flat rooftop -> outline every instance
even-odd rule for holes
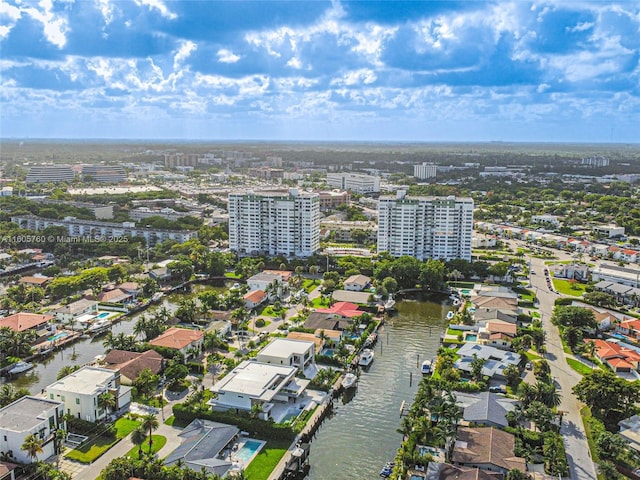
[[[0,428],[12,431],[21,432],[30,430],[40,425],[44,419],[48,421],[50,411],[63,403],[59,401],[36,397],[26,396],[0,409]]]
[[[89,366],[85,366],[68,375],[60,380],[49,385],[46,390],[52,389],[61,390],[71,393],[84,394],[91,394],[113,379],[116,372],[103,368]]]
[[[274,388],[282,384],[284,380],[293,376],[298,369],[294,367],[260,363],[251,361],[243,361],[227,375],[213,386],[211,390],[215,392],[230,392],[239,393],[264,400],[269,401],[278,393],[279,388]]]
[[[304,340],[300,340],[281,338],[276,338],[270,343],[257,353],[259,358],[262,355],[273,357],[289,358],[290,356],[295,354],[299,355],[303,355],[310,349],[314,342]]]

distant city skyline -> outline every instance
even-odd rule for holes
[[[287,1],[41,0],[6,0],[0,3],[0,138],[65,139],[118,139],[304,142],[467,142],[638,143],[640,134],[640,2],[482,1]]]

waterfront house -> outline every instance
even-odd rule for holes
[[[518,365],[521,360],[521,356],[516,353],[499,349],[494,347],[472,343],[464,343],[456,353],[460,357],[455,363],[456,368],[470,374],[473,370],[471,365],[475,355],[479,358],[487,360],[482,369],[482,375],[490,377],[504,377],[504,369],[510,365]]]
[[[511,343],[517,332],[517,326],[511,323],[497,320],[492,320],[483,322],[483,324],[478,327],[478,343],[505,350],[511,350]]]
[[[514,455],[515,443],[514,435],[492,427],[479,427],[473,428],[461,427],[457,429],[456,437],[451,456],[452,463],[458,466],[469,467],[506,474],[514,468],[526,472],[526,462],[524,458],[518,457]]]
[[[303,394],[310,380],[296,378],[297,368],[292,366],[267,364],[245,360],[211,387],[211,391],[218,395],[207,403],[215,410],[222,410],[251,411],[254,406],[260,409],[260,417],[264,419],[273,418],[270,411],[278,404],[293,405]]]
[[[199,472],[203,469],[208,473],[224,476],[233,465],[229,455],[232,447],[240,432],[237,427],[207,420],[195,419],[177,435],[182,443],[172,451],[164,460],[164,464],[168,466],[181,462],[185,466]]]
[[[75,301],[51,311],[51,312],[59,322],[66,323],[77,320],[81,316],[86,315],[95,316],[98,312],[98,302],[91,300],[82,298],[82,299]]]
[[[478,324],[484,321],[497,320],[513,324],[517,324],[518,318],[518,314],[516,310],[507,309],[491,308],[480,308],[475,311],[473,315],[474,319]]]
[[[499,394],[485,391],[486,392],[470,393],[456,392],[456,402],[459,407],[463,409],[463,418],[466,422],[489,427],[506,427],[508,424],[506,417],[507,412],[514,411],[519,402]]]
[[[499,472],[494,472],[482,470],[479,469],[453,465],[445,463],[430,462],[425,473],[425,480],[504,480],[504,475]]]
[[[147,343],[153,346],[163,347],[178,350],[184,355],[185,361],[191,357],[192,351],[201,352],[204,337],[204,333],[199,330],[187,329],[175,327],[171,327],[154,339]]]
[[[6,327],[16,332],[21,332],[29,330],[32,330],[41,336],[39,332],[46,329],[49,322],[54,318],[52,315],[44,314],[39,314],[20,312],[0,319],[0,328]]]
[[[257,353],[256,360],[259,362],[269,364],[292,366],[296,367],[306,378],[313,379],[318,371],[315,362],[315,354],[316,350],[314,342],[281,338],[276,338]]]
[[[515,311],[518,311],[518,302],[517,298],[506,297],[490,296],[484,296],[480,296],[472,297],[471,301],[473,305],[476,310],[483,308],[490,308]]]
[[[372,295],[371,293],[365,291],[363,292],[358,291],[342,290],[335,290],[332,294],[332,299],[336,302],[346,302],[359,305],[369,305]]]
[[[270,298],[274,298],[281,293],[281,290],[283,282],[283,278],[281,274],[276,272],[272,273],[263,272],[252,276],[246,281],[250,291],[255,291],[260,290],[266,292],[271,291]],[[276,290],[271,290],[275,288]]]
[[[164,367],[164,358],[158,353],[153,350],[149,350],[142,353],[114,349],[108,352],[102,362],[106,364],[106,368],[119,371],[121,376],[121,383],[125,385],[132,385],[142,370],[148,369],[154,374],[160,374]]]
[[[348,291],[353,291],[360,292],[369,286],[371,282],[371,278],[364,275],[352,275],[344,281],[344,289]]]
[[[243,296],[244,303],[246,309],[251,310],[255,308],[260,305],[267,300],[268,296],[266,292],[262,290],[254,290],[247,293]]]
[[[114,410],[118,410],[128,405],[131,401],[131,388],[121,384],[121,377],[119,371],[87,365],[55,382],[45,388],[45,396],[50,399],[63,402],[67,413],[81,419],[94,422],[106,418],[107,412],[99,406],[98,398],[105,392],[111,392],[116,400],[116,405]]]
[[[64,418],[64,404],[60,401],[53,400],[31,396],[25,396],[0,409],[0,451],[7,455],[9,459],[22,463],[31,463],[35,461],[43,461],[55,454],[54,447],[54,436],[57,429],[66,429]],[[42,441],[42,452],[37,454],[35,459],[29,456],[27,452],[20,449],[26,438],[29,434],[33,434]]]
[[[113,304],[124,304],[129,303],[134,299],[134,295],[123,290],[119,288],[114,288],[109,290],[101,292],[98,296],[98,300],[102,303]]]
[[[308,316],[303,325],[303,328],[314,330],[325,330],[344,331],[352,324],[350,320],[336,315],[316,312],[312,312]]]

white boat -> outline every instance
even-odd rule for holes
[[[447,319],[451,320],[454,316],[455,315],[454,311],[449,311],[446,316]]]
[[[95,334],[100,333],[106,331],[110,327],[112,323],[110,320],[106,319],[102,319],[97,321],[96,321],[90,325],[87,329],[87,333],[90,334]]]
[[[10,375],[14,375],[22,373],[31,369],[34,368],[34,364],[33,364],[29,362],[17,361],[19,362],[15,363],[11,369],[9,369],[7,373]]]
[[[361,366],[367,366],[371,364],[374,358],[374,352],[370,349],[363,349],[360,355],[358,363]]]
[[[344,389],[348,389],[356,386],[357,381],[357,377],[355,374],[351,373],[347,373],[344,377],[342,382],[342,386]]]
[[[453,300],[452,305],[455,306],[459,306],[460,304],[460,300],[456,298],[456,299]]]
[[[422,363],[421,368],[421,373],[424,375],[428,375],[432,373],[432,361],[430,360],[426,360]]]
[[[384,306],[385,310],[389,311],[395,309],[395,305],[396,303],[391,294],[385,303]]]

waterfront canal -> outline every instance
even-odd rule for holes
[[[363,479],[368,480],[379,478],[379,473],[385,462],[393,460],[403,437],[398,431],[400,425],[400,410],[403,400],[408,406],[412,401],[421,378],[420,365],[424,359],[434,359],[438,350],[440,335],[447,329],[446,313],[451,309],[445,297],[436,301],[423,298],[418,301],[398,301],[397,306],[398,312],[380,331],[378,342],[375,347],[375,358],[368,371],[363,371],[360,376],[357,392],[349,402],[343,404],[343,399],[335,399],[333,416],[326,419],[318,431],[311,445],[309,480],[342,480]]]
[[[47,386],[56,381],[57,374],[65,365],[83,365],[93,361],[96,357],[105,353],[105,349],[103,345],[106,335],[100,335],[92,337],[83,337],[58,351],[53,352],[46,358],[33,360],[37,367],[12,379],[1,378],[0,382],[9,382],[17,388],[26,388],[33,394],[39,394]],[[221,293],[227,290],[223,287],[215,287],[207,285],[192,285],[191,294],[174,294],[164,297],[161,304],[150,306],[147,310],[128,317],[122,317],[122,320],[114,324],[111,329],[114,335],[121,333],[132,334],[137,320],[141,315],[151,315],[158,309],[164,307],[170,312],[176,311],[180,300],[205,290],[213,290]]]

